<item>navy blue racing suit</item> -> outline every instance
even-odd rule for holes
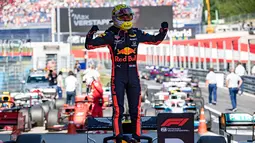
[[[144,43],[157,45],[161,43],[164,39],[167,32],[160,30],[160,33],[154,36],[146,33],[136,28],[132,28],[132,29],[128,31],[124,31],[114,26],[112,26],[98,37],[93,40],[93,34],[88,34],[86,38],[85,49],[93,49],[104,46],[107,46],[109,49],[112,61],[111,87],[112,96],[113,102],[113,124],[115,136],[120,138],[123,136],[122,125],[121,121],[122,121],[124,109],[124,96],[126,91],[129,107],[129,113],[131,118],[133,133],[133,138],[138,138],[141,133],[140,111],[141,103],[141,89],[139,75],[137,67],[137,50],[139,43]]]

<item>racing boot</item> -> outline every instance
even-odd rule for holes
[[[116,140],[115,143],[122,143],[122,141],[123,139],[124,141],[123,136],[116,136]]]
[[[135,140],[137,139],[131,138],[130,141],[130,143],[140,143],[140,141]]]
[[[140,136],[137,135],[132,135],[132,138],[131,138],[132,141],[135,141],[134,143],[140,143]],[[133,143],[133,142],[132,143]]]

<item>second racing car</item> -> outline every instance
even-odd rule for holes
[[[192,98],[188,98],[186,93],[181,92],[177,92],[175,93],[168,97],[170,98],[164,100],[163,103],[155,104],[154,103],[154,107],[158,112],[159,113],[186,113],[184,112],[194,113],[194,120],[195,118],[194,125],[195,129],[197,129],[199,125],[200,111],[202,106],[202,101],[200,100],[193,100]],[[205,114],[207,127],[208,130],[211,130],[212,122],[211,116],[211,112],[208,110],[204,110]]]

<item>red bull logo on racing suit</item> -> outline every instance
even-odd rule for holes
[[[136,48],[133,49],[129,47],[126,47],[120,50],[118,48],[117,53],[117,55],[126,55],[126,56],[122,58],[118,56],[115,56],[115,61],[118,62],[131,62],[136,61],[137,57],[136,55],[132,56],[130,55],[132,54],[136,54]]]

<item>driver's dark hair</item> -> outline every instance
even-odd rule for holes
[[[63,74],[61,70],[58,75],[62,75]]]
[[[214,68],[211,68],[208,70],[214,72]]]

